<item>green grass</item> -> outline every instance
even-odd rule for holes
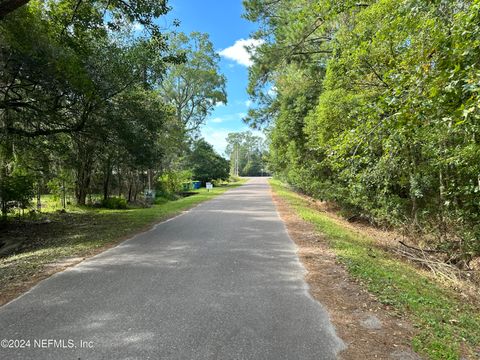
[[[406,315],[418,330],[412,345],[415,350],[431,359],[460,359],[462,350],[471,359],[479,358],[480,347],[480,315],[479,310],[468,304],[452,291],[443,287],[410,264],[404,262],[376,246],[373,239],[358,234],[344,227],[325,214],[310,207],[307,201],[277,180],[271,180],[270,183],[275,193],[287,201],[303,219],[313,224],[319,232],[325,235],[329,245],[336,254],[339,261],[345,265],[351,275],[359,280],[383,303],[388,305],[398,314]]]
[[[0,257],[0,292],[14,289],[30,279],[47,265],[69,257],[84,257],[95,253],[99,248],[117,243],[121,240],[129,237],[155,223],[178,214],[185,210],[214,197],[233,187],[239,186],[241,181],[224,186],[215,188],[209,192],[204,189],[200,189],[197,194],[172,201],[164,201],[149,208],[135,208],[124,210],[118,210],[98,209],[86,207],[69,206],[66,213],[56,212],[61,208],[58,202],[51,197],[45,197],[42,201],[45,206],[42,208],[44,216],[51,221],[46,223],[11,222],[4,224],[0,236],[0,242],[6,242],[13,241],[21,243],[20,247],[15,249],[15,253],[5,255]]]

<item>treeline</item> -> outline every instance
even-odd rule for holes
[[[246,131],[240,132],[229,133],[226,139],[227,143],[226,152],[230,159],[230,173],[236,176],[263,176],[268,174],[266,163],[267,147],[263,138],[255,135],[250,131]]]
[[[269,164],[274,173],[305,193],[340,204],[352,216],[361,217],[377,224],[401,227],[410,230],[410,234],[429,234],[425,239],[440,249],[456,255],[450,260],[454,262],[467,261],[480,253],[480,26],[480,1],[446,1],[398,0],[364,1],[343,0],[335,1],[314,1],[292,0],[261,1],[245,0],[246,18],[261,24],[256,36],[265,42],[256,49],[250,73],[249,93],[257,104],[246,119],[254,126],[269,126],[270,155]]]
[[[190,166],[192,154],[198,141],[194,143],[198,128],[218,102],[226,102],[225,79],[219,72],[217,55],[207,35],[198,33],[187,35],[177,32],[178,20],[172,21],[169,33],[159,28],[156,21],[170,10],[167,1],[147,0],[126,2],[122,1],[31,0],[22,2],[28,4],[12,11],[18,2],[6,1],[1,5],[0,34],[0,202],[3,216],[13,207],[26,207],[33,197],[43,192],[72,193],[79,205],[86,204],[89,194],[101,194],[105,200],[111,195],[120,195],[133,202],[149,185],[154,186],[163,173],[183,170]]]

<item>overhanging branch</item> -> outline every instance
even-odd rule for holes
[[[28,3],[31,0],[3,0],[0,4],[0,20],[4,18],[7,15],[18,8]]]

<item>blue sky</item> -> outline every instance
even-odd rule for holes
[[[221,55],[221,71],[227,78],[227,87],[228,103],[224,106],[217,106],[202,128],[202,135],[220,154],[224,153],[226,143],[225,139],[228,133],[247,130],[248,126],[242,122],[242,118],[247,112],[249,103],[246,89],[248,78],[248,65],[249,59],[242,45],[251,43],[250,35],[255,29],[255,25],[242,18],[243,9],[241,0],[170,0],[169,4],[173,9],[169,14],[168,18],[175,18],[181,21],[179,30],[186,33],[196,31],[208,33],[215,48]]]

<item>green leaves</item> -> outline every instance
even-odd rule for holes
[[[8,211],[15,206],[24,209],[26,209],[34,195],[34,180],[32,175],[18,169],[11,174],[4,174],[0,179],[0,203],[2,216],[6,217]]]
[[[200,181],[203,183],[214,180],[225,180],[229,178],[229,162],[221,156],[215,152],[212,146],[202,138],[200,138],[193,143],[192,151],[187,158],[187,162],[192,171],[194,180]]]
[[[196,104],[204,117],[216,101],[225,101],[223,77],[215,72],[217,55],[205,35],[195,35],[197,48],[184,37],[182,46],[175,42],[173,37],[160,31],[156,19],[170,11],[166,1],[148,0],[102,0],[88,1],[66,0],[31,0],[28,4],[7,15],[0,23],[0,134],[2,150],[0,158],[0,182],[7,181],[13,170],[25,166],[45,183],[65,185],[71,193],[73,188],[78,202],[85,205],[87,193],[102,191],[106,199],[114,187],[130,201],[134,201],[151,175],[173,165],[187,148],[184,124],[175,119],[175,110],[159,89],[162,82],[175,67],[184,65],[178,76],[197,75],[194,91],[195,95],[204,83],[215,84],[200,94],[203,102]],[[176,51],[191,45],[189,52]]]
[[[227,145],[225,152],[230,158],[230,165],[231,173],[236,176],[262,176],[267,172],[265,163],[266,149],[266,145],[264,141],[261,137],[253,135],[252,131],[245,131],[243,132],[229,133],[226,139]]]
[[[447,239],[462,238],[464,249],[456,249],[453,240],[449,246],[469,258],[471,248],[480,248],[480,233],[477,226],[480,209],[479,185],[480,155],[480,74],[478,63],[480,56],[480,1],[440,1],[434,2],[381,0],[362,3],[349,1],[321,1],[283,0],[272,3],[265,1],[246,1],[247,17],[261,22],[265,44],[258,48],[250,74],[249,92],[259,106],[249,118],[253,126],[268,120],[270,147],[269,166],[277,175],[306,192],[321,198],[333,200],[373,222],[392,225],[409,224]],[[264,94],[271,86],[277,90],[274,102],[264,102]]]
[[[188,36],[183,33],[173,34],[170,38],[171,52],[185,59],[185,61],[171,66],[167,69],[165,74],[158,83],[159,91],[164,100],[175,108],[177,120],[184,127],[186,132],[196,132],[217,104],[227,102],[226,91],[226,78],[219,70],[219,56],[215,51],[209,39],[208,34],[193,32]]]

